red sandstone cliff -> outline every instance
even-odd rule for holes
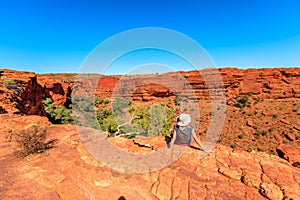
[[[72,96],[73,86],[80,87],[80,92],[91,95],[90,88],[96,86],[92,94],[98,96],[105,98],[109,98],[112,96],[129,96],[136,101],[165,101],[169,99],[173,99],[177,96],[193,98],[200,100],[209,100],[212,95],[218,95],[218,91],[222,92],[225,91],[228,99],[244,94],[252,93],[261,99],[269,99],[300,98],[300,68],[249,69],[244,70],[233,68],[223,68],[216,71],[221,75],[219,79],[214,82],[209,78],[215,76],[210,74],[209,70],[184,72],[168,73],[160,75],[119,76],[82,75],[78,76],[74,74],[53,74],[37,75],[33,73],[8,70],[4,69],[1,73],[0,78],[1,91],[0,96],[1,101],[0,112],[34,114],[42,115],[44,114],[41,102],[43,98],[49,97],[59,104],[62,105],[66,103],[67,98]],[[16,81],[16,87],[11,89],[3,87],[4,82],[9,79]],[[207,81],[211,81],[214,87],[212,91],[217,91],[210,93],[207,87]],[[203,74],[206,74],[207,80],[203,80]]]

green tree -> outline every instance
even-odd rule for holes
[[[116,121],[112,115],[108,116],[108,117],[103,119],[103,123],[101,127],[103,131],[106,131],[110,133],[115,133],[117,130],[118,125]]]
[[[166,113],[166,108],[164,107],[160,104],[154,104],[149,110],[149,116],[150,122],[147,128],[147,134],[150,136],[162,135],[166,135],[168,130],[165,128],[168,121],[167,112]]]
[[[113,111],[116,116],[122,116],[126,114],[129,106],[131,105],[131,101],[128,99],[119,97],[115,99],[112,104]]]
[[[139,126],[143,129],[145,129],[149,124],[149,117],[148,115],[149,107],[140,105],[134,108],[134,116],[133,123],[137,124]]]
[[[53,102],[51,98],[46,98],[46,99],[42,101],[44,105],[45,112],[46,112],[49,119],[52,123],[56,123],[67,124],[72,123],[76,120],[75,119],[72,115],[72,113],[70,109],[68,109],[64,106],[59,106]]]

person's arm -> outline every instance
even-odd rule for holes
[[[192,131],[192,136],[196,142],[199,146],[201,149],[202,145],[201,142],[196,135],[194,129]]]
[[[173,132],[171,141],[170,142],[170,147],[168,148],[172,148],[172,147],[175,141],[176,137],[176,132],[173,128],[172,132]]]

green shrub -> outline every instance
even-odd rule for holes
[[[17,82],[16,84],[15,80],[9,78],[5,78],[7,79],[4,79],[3,84],[4,87],[8,89],[12,89],[16,87],[17,86]]]
[[[104,103],[104,100],[102,98],[98,97],[96,97],[94,101],[95,103],[96,108],[97,107],[103,103]]]
[[[57,106],[50,98],[46,98],[48,99],[43,100],[44,108],[50,121],[53,123],[69,124],[74,122],[74,118],[70,109],[65,108],[65,106]]]
[[[176,106],[180,106],[180,100],[176,98],[174,101],[174,102]]]
[[[262,137],[263,136],[266,136],[267,135],[267,131],[265,130],[261,132]]]
[[[145,106],[142,106],[140,105],[135,108],[135,113],[134,117],[133,122],[140,126],[142,128],[146,128],[148,126],[149,122],[149,117],[148,115],[149,107]]]
[[[113,112],[110,110],[105,108],[101,108],[103,109],[97,110],[97,115],[96,113],[97,120],[98,120],[100,124],[102,124],[102,120],[109,117],[109,116],[113,115]]]
[[[262,152],[263,150],[263,149],[259,147],[258,146],[257,151]]]
[[[106,131],[110,133],[115,133],[117,130],[118,125],[116,121],[112,115],[108,116],[108,117],[103,119],[103,123],[101,127],[103,131]]]
[[[271,134],[274,130],[274,128],[271,128],[268,130]]]
[[[241,134],[242,135],[238,135],[238,138],[241,139],[245,136]]]
[[[33,125],[23,130],[15,133],[11,133],[10,138],[11,136],[11,141],[16,143],[17,145],[17,149],[15,152],[16,155],[21,157],[25,157],[31,154],[41,153],[49,149],[53,148],[58,141],[57,139],[54,139],[46,141],[46,136],[47,136],[46,132],[46,128],[39,125]]]
[[[275,119],[277,119],[279,115],[278,114],[274,114],[273,117]]]
[[[128,108],[131,104],[131,101],[129,99],[123,98],[118,97],[118,98],[115,99],[112,104],[113,111],[116,116],[121,116],[127,113]]]
[[[94,112],[95,103],[93,98],[86,96],[74,96],[72,99],[72,105],[73,103],[72,107],[74,107],[82,112]]]
[[[233,149],[237,148],[237,145],[235,144],[233,144],[229,146]]]
[[[247,106],[250,106],[249,99],[248,100],[249,95],[243,95],[242,97],[238,97],[235,99],[236,103],[235,101],[234,106],[239,108],[243,108]]]
[[[159,104],[154,104],[149,110],[149,122],[150,122],[147,128],[147,133],[149,136],[166,135],[168,134],[168,131],[166,127],[166,124],[168,124],[167,114],[166,111],[165,107],[164,107]]]

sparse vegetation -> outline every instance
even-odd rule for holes
[[[3,80],[3,86],[8,89],[13,89],[17,86],[17,82],[16,84],[15,80],[8,78],[7,78]]]
[[[266,136],[267,135],[267,131],[265,130],[261,132],[262,137],[263,136]]]
[[[271,134],[274,130],[274,128],[270,128],[269,131]]]
[[[249,99],[248,100],[249,95],[244,95],[240,97],[237,97],[235,100],[234,106],[239,108],[243,108],[247,106],[250,106],[250,102],[248,101]]]
[[[174,101],[174,102],[176,106],[180,106],[180,100],[176,98]]]
[[[278,114],[274,114],[273,117],[275,119],[277,119],[279,115]]]
[[[238,136],[239,139],[243,139],[244,137],[245,136],[241,134],[239,135]]]
[[[73,117],[70,109],[68,109],[64,106],[59,106],[54,103],[53,103],[52,99],[48,98],[44,100],[43,99],[44,108],[48,116],[49,120],[53,123],[57,123],[66,124],[75,122]]]
[[[56,145],[58,141],[57,139],[53,139],[46,141],[47,137],[46,130],[46,128],[40,125],[31,125],[25,129],[18,132],[14,133],[11,131],[9,134],[8,139],[9,137],[9,142],[15,142],[17,146],[16,145],[17,149],[15,151],[16,156],[25,157],[31,154],[41,153],[47,150],[52,148]]]
[[[96,97],[95,100],[95,106],[98,107],[100,105],[104,102],[104,99],[100,98],[101,97]]]
[[[259,147],[258,146],[257,151],[262,152],[263,150],[263,149]]]

